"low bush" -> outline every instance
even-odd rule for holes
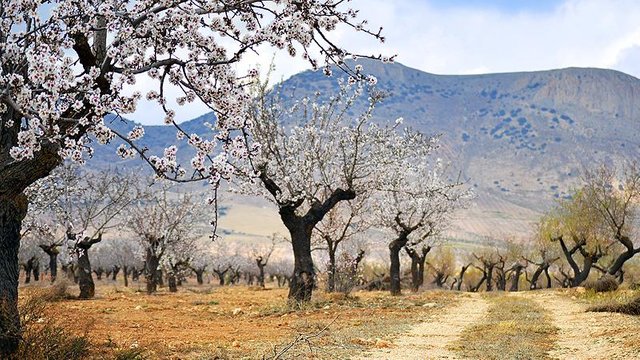
[[[13,354],[9,359],[30,360],[68,360],[83,359],[88,356],[90,345],[89,341],[86,336],[77,336],[66,327],[58,323],[46,316],[45,311],[47,304],[43,297],[35,295],[25,299],[19,304],[19,309],[22,327],[22,338],[17,353]]]
[[[585,289],[597,292],[609,292],[617,290],[619,285],[617,279],[610,275],[605,275],[595,281],[590,281],[585,284]]]
[[[595,312],[606,312],[621,313],[631,315],[640,315],[640,297],[629,302],[621,304],[610,304],[594,306],[589,308],[588,311]]]

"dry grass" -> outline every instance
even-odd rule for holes
[[[308,344],[294,347],[291,353],[306,356],[312,351],[316,358],[339,358],[375,346],[376,339],[392,336],[403,331],[431,311],[436,311],[456,298],[453,293],[431,292],[395,297],[379,292],[359,292],[349,297],[318,292],[313,301],[300,309],[293,309],[286,305],[287,289],[270,289],[262,290],[241,286],[233,287],[189,286],[176,293],[161,292],[151,296],[136,290],[137,284],[130,289],[99,282],[96,299],[83,301],[68,299],[55,302],[49,309],[48,316],[62,320],[83,334],[85,330],[92,345],[92,357],[97,358],[133,358],[128,355],[139,353],[144,357],[169,359],[258,358],[269,354],[293,340],[300,334],[314,334],[331,322],[327,330]],[[21,297],[40,290],[31,286],[21,289]],[[426,303],[437,303],[436,307],[422,307]]]
[[[542,359],[547,357],[547,353],[553,346],[557,330],[552,324],[549,314],[532,300],[520,297],[501,295],[503,296],[489,296],[488,300],[492,303],[485,318],[482,322],[464,330],[460,340],[455,344],[455,349],[468,358],[488,359]]]

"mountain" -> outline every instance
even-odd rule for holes
[[[627,74],[611,70],[588,68],[572,68],[544,71],[474,75],[435,75],[401,65],[359,60],[365,72],[377,77],[379,88],[389,94],[374,114],[378,121],[392,121],[402,116],[406,124],[429,134],[442,134],[442,156],[450,161],[453,173],[461,172],[478,195],[475,206],[459,215],[450,235],[463,239],[475,239],[479,236],[501,237],[507,234],[527,234],[540,214],[552,204],[554,199],[566,197],[577,182],[581,169],[600,162],[613,163],[638,156],[640,145],[640,80]],[[300,96],[336,92],[336,77],[326,77],[319,71],[304,71],[283,82],[283,89]],[[175,139],[175,130],[161,126],[147,126],[146,130],[149,147],[160,151]],[[209,114],[182,124],[195,131],[204,131],[203,123],[214,118]],[[95,155],[99,159],[106,155],[104,149]]]

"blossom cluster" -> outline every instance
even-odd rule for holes
[[[138,153],[160,176],[176,179],[184,178],[187,173],[194,173],[194,180],[208,180],[216,189],[222,179],[229,179],[238,173],[254,174],[252,167],[239,168],[231,165],[259,153],[261,146],[249,143],[251,126],[248,121],[251,99],[246,85],[258,77],[255,68],[243,74],[237,72],[235,64],[243,61],[244,54],[266,46],[306,59],[315,69],[327,62],[345,68],[343,60],[352,53],[328,40],[327,33],[343,26],[384,41],[379,31],[367,30],[366,21],[357,19],[357,11],[346,7],[347,3],[330,0],[219,1],[203,0],[172,1],[140,0],[131,1],[107,0],[97,2],[88,0],[62,0],[49,3],[33,0],[6,0],[0,17],[0,59],[3,65],[0,71],[0,125],[18,134],[6,150],[16,162],[38,159],[45,143],[61,157],[83,163],[94,139],[103,144],[117,137],[127,144],[117,148],[118,155],[128,159]],[[189,172],[177,162],[176,147],[169,148],[164,154],[150,154],[140,142],[144,134],[142,127],[136,126],[127,133],[121,133],[103,123],[105,114],[125,116],[134,112],[142,97],[157,104],[165,113],[165,123],[175,125],[178,139],[185,139],[197,152],[190,165],[196,172]],[[187,133],[174,121],[178,108],[172,108],[167,98],[168,87],[179,89],[183,93],[175,99],[179,107],[198,101],[209,107],[216,115],[213,137],[205,139]],[[144,94],[137,90],[139,80],[149,77],[158,86]]]

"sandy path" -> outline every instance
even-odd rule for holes
[[[453,351],[446,349],[458,339],[463,329],[479,321],[485,314],[489,304],[477,294],[468,293],[460,296],[454,306],[446,308],[442,312],[431,315],[423,322],[414,326],[407,332],[393,341],[394,347],[390,349],[380,349],[362,354],[354,359],[406,360],[417,359],[455,359],[459,358]]]
[[[531,293],[527,291],[524,296],[536,301],[542,307],[550,311],[555,325],[559,330],[556,343],[553,350],[549,354],[550,358],[559,359],[635,359],[640,358],[640,345],[633,349],[623,345],[640,327],[640,319],[625,315],[609,313],[586,313],[585,311],[588,306],[561,294],[550,292]]]

